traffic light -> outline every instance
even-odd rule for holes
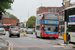
[[[69,22],[69,14],[68,10],[65,10],[65,21],[68,22]]]
[[[16,26],[19,26],[19,23],[16,23]]]
[[[2,20],[2,11],[0,11],[0,20]]]

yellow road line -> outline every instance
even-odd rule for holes
[[[11,41],[11,45],[13,46],[13,44]],[[13,47],[12,48],[11,46],[11,50],[13,50]]]
[[[8,41],[9,40],[7,40],[3,38],[0,39],[2,39],[9,43],[9,46],[13,46],[13,43]],[[13,47],[8,47],[8,50],[13,50]]]

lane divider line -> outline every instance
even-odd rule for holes
[[[63,45],[26,45],[24,46],[7,46],[10,47],[18,48],[25,47],[67,47]]]
[[[11,45],[13,46],[13,44],[11,41]],[[13,50],[13,47],[12,48],[11,46],[11,50]]]

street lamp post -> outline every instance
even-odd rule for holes
[[[63,13],[64,5],[64,0],[63,0],[62,7],[62,18],[64,21],[63,17],[64,11]]]
[[[29,18],[29,10],[28,12],[28,20]],[[28,28],[28,22],[27,24],[27,30]]]
[[[41,4],[41,14],[42,12],[42,2]]]
[[[21,15],[20,17],[20,21],[19,26],[21,30]]]
[[[69,8],[70,6],[70,1],[72,0],[69,0]]]

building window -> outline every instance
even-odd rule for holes
[[[60,10],[61,9],[58,9],[58,13]]]
[[[53,9],[52,7],[52,11],[53,13]]]
[[[50,12],[50,8],[49,7],[48,12]]]
[[[57,9],[55,9],[55,12],[57,12]]]
[[[44,10],[43,13],[45,12]]]

